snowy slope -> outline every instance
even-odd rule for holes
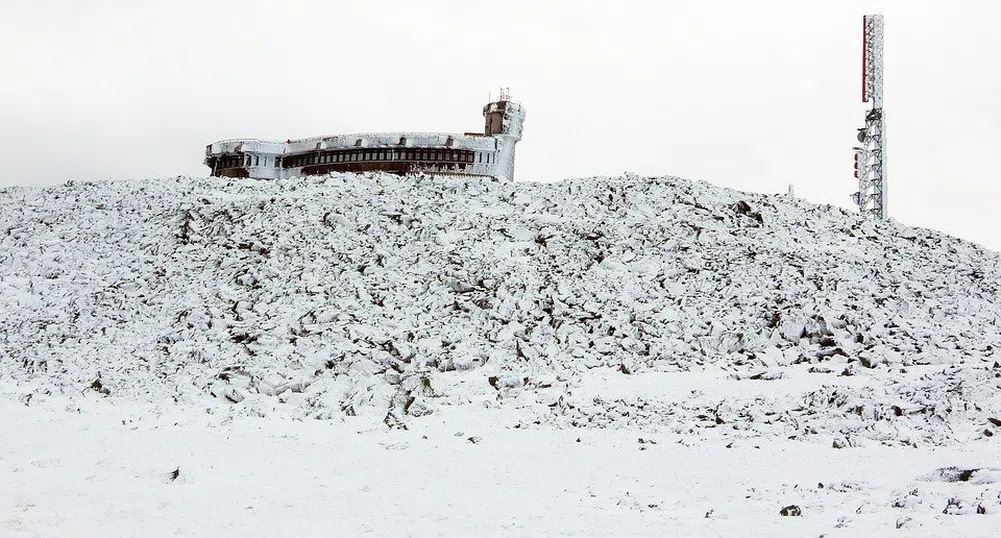
[[[0,536],[328,535],[332,527],[348,535],[621,536],[708,535],[816,536],[993,536],[1001,516],[1001,373],[997,253],[936,232],[871,220],[791,198],[742,193],[676,178],[592,178],[544,184],[347,175],[276,182],[186,178],[0,189]]]
[[[893,445],[969,440],[993,433],[989,418],[1001,417],[998,301],[999,255],[940,233],[871,220],[782,196],[753,195],[674,178],[596,178],[540,184],[344,175],[279,182],[190,179],[74,184],[51,188],[8,188],[0,196],[0,371],[7,391],[26,401],[92,388],[113,398],[205,405],[206,397],[238,414],[333,418],[362,414],[401,427],[420,417],[466,405],[515,409],[512,420],[587,427],[649,426],[701,436],[782,435],[848,444],[871,440]]]

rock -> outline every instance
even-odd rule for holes
[[[795,505],[790,505],[785,507],[780,510],[780,515],[789,517],[792,516],[801,516],[802,512],[799,506]]]
[[[946,507],[943,509],[942,514],[949,515],[964,515],[970,512],[968,504],[961,499],[955,498],[950,498],[947,502]]]
[[[968,482],[976,484],[985,484],[1001,482],[1001,468],[987,468],[965,469],[954,466],[935,469],[935,471],[927,475],[920,477],[920,480],[938,482]]]
[[[89,387],[92,390],[106,396],[110,395],[110,391],[108,388],[104,387],[101,381],[100,376],[93,381]]]

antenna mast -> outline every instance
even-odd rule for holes
[[[851,195],[862,213],[885,219],[887,215],[886,133],[885,116],[883,105],[883,15],[864,15],[863,24],[862,103],[872,103],[871,109],[866,112],[864,127],[858,129],[857,138],[860,145],[853,148],[855,155],[855,176],[858,181],[858,191]]]

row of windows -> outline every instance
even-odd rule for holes
[[[353,150],[317,153],[275,158],[274,166],[286,168],[345,162],[400,161],[428,161],[474,163],[495,163],[495,155],[491,152],[476,152],[464,150],[426,150],[381,149],[377,150]],[[219,158],[216,165],[217,169],[269,165],[270,157],[246,154],[224,156]]]
[[[262,161],[267,165],[267,156],[263,160],[260,156],[252,155],[231,155],[220,157],[217,162],[216,168],[220,169],[227,168],[245,167],[256,166],[260,166]]]
[[[409,150],[389,148],[374,150],[355,150],[315,153],[284,157],[278,165],[286,168],[308,166],[322,164],[350,162],[393,161],[430,161],[467,163],[480,162],[493,162],[493,155],[482,153],[477,154],[471,151],[461,150]]]

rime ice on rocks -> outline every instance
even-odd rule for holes
[[[469,178],[334,175],[273,181],[216,178],[71,184],[49,188],[6,188],[0,196],[0,390],[35,405],[53,394],[198,405],[219,411],[333,419],[360,415],[393,427],[492,407],[491,421],[587,428],[641,427],[682,434],[687,438],[742,438],[772,435],[847,447],[868,443],[917,444],[985,439],[999,431],[992,419],[1001,419],[997,254],[956,238],[785,197],[742,193],[676,178],[593,178],[546,184],[512,183]]]

